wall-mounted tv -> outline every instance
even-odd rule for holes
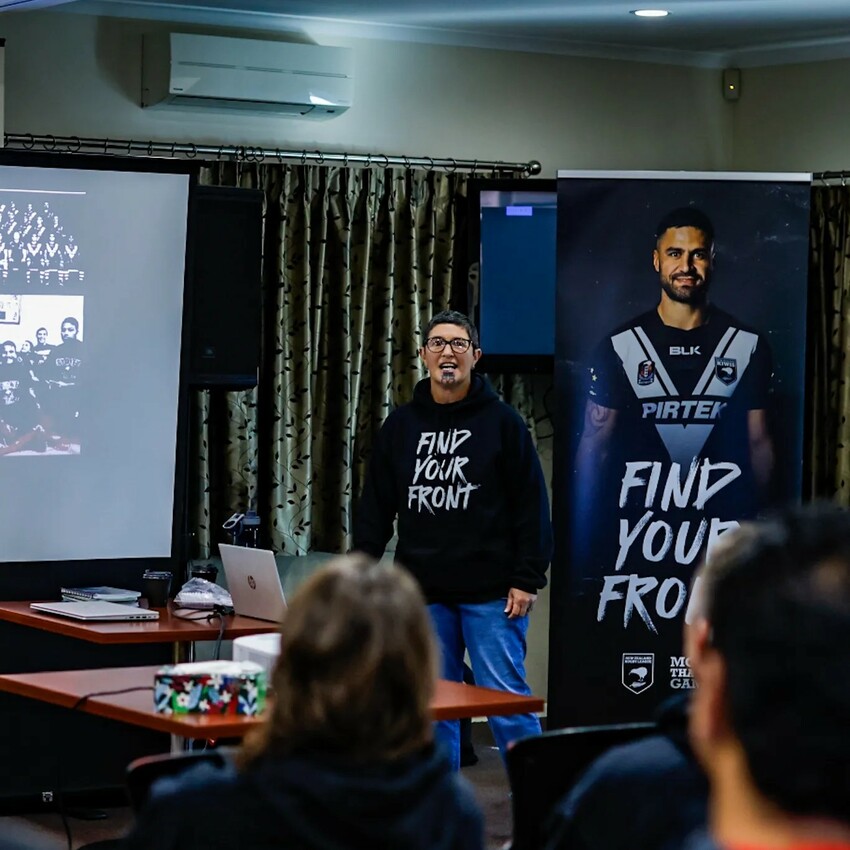
[[[469,304],[481,337],[483,355],[480,368],[492,372],[522,372],[551,371],[554,364],[557,188],[555,179],[476,179],[469,181],[468,193],[470,208],[470,256],[473,260],[469,277]]]
[[[174,554],[178,442],[189,194],[197,167],[168,161],[3,152],[0,156],[0,485],[3,495],[0,511],[0,562],[9,563],[173,558]]]

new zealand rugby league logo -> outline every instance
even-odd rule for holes
[[[641,693],[651,687],[654,681],[654,653],[622,653],[622,666],[621,681],[625,688],[633,693]]]
[[[735,358],[719,357],[715,357],[715,373],[717,378],[725,385],[732,385],[737,379],[737,362]]]

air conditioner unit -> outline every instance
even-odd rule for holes
[[[353,53],[352,49],[270,41],[176,33],[156,33],[143,36],[142,107],[170,106],[183,108],[232,109],[316,119],[327,119],[343,113],[353,104]]]

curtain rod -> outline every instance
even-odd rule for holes
[[[826,180],[839,179],[844,180],[850,177],[850,171],[845,171],[834,171],[814,172],[811,177],[815,180]]]
[[[160,156],[194,158],[200,156],[246,162],[259,162],[265,160],[318,164],[340,163],[344,166],[359,165],[368,168],[373,166],[386,168],[392,166],[430,170],[482,172],[521,172],[527,175],[538,175],[542,169],[540,162],[533,160],[529,162],[509,162],[482,160],[461,160],[450,158],[416,157],[380,154],[355,154],[319,151],[270,149],[250,146],[210,145],[187,143],[105,139],[6,133],[5,147],[61,153],[95,153],[130,156]]]

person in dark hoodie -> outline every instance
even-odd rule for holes
[[[338,556],[304,582],[291,599],[281,626],[280,653],[271,678],[272,699],[265,722],[255,735],[246,739],[231,768],[222,770],[203,765],[175,779],[159,780],[126,841],[127,850],[177,850],[242,847],[266,850],[484,850],[483,817],[469,782],[454,772],[441,749],[434,745],[430,708],[437,675],[437,649],[422,595],[414,579],[401,567],[379,563],[362,555]]]
[[[559,802],[543,826],[543,850],[629,850],[638,846],[643,850],[678,850],[693,831],[705,825],[707,817],[708,781],[689,745],[687,725],[690,697],[680,692],[661,703],[654,713],[658,731],[630,743],[612,747],[593,761]],[[611,816],[628,801],[628,818]]]
[[[396,560],[412,572],[423,589],[442,652],[442,677],[462,682],[467,652],[476,685],[529,695],[525,671],[527,620],[539,592],[546,584],[552,544],[549,502],[540,462],[527,425],[515,410],[499,399],[487,380],[473,371],[482,353],[476,328],[464,314],[446,310],[434,316],[424,329],[420,355],[430,375],[416,385],[413,400],[390,413],[375,441],[353,528],[353,548],[380,559],[397,523]],[[534,713],[488,718],[495,742],[504,756],[510,742],[542,731],[539,720]],[[457,720],[438,723],[437,737],[448,747],[455,768],[460,766],[460,728]]]

